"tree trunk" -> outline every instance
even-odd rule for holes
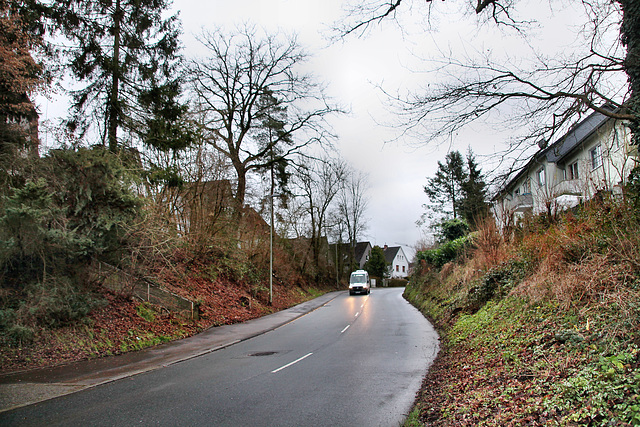
[[[628,103],[629,112],[637,118],[631,123],[630,128],[632,132],[632,142],[637,145],[640,141],[640,3],[636,0],[617,0],[622,9],[623,13],[621,28],[621,38],[622,42],[627,48],[627,54],[624,63],[624,67],[630,85],[631,93]]]
[[[233,160],[232,163],[236,172],[237,178],[237,184],[235,196],[236,201],[238,209],[242,209],[244,207],[244,203],[246,195],[246,174],[247,172],[243,164],[238,160]]]
[[[121,0],[117,0],[115,11],[113,15],[114,27],[114,36],[112,66],[112,77],[111,90],[109,98],[108,113],[108,125],[107,138],[110,151],[114,152],[118,149],[117,131],[119,116],[119,98],[120,65],[119,63],[121,36],[120,32],[122,17]]]

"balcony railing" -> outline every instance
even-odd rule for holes
[[[527,194],[518,195],[514,197],[513,201],[513,205],[515,212],[523,212],[531,210],[533,207],[533,197],[531,193],[525,193]]]

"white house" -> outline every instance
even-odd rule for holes
[[[389,264],[389,273],[390,278],[407,278],[409,271],[409,261],[405,254],[404,250],[400,246],[394,247],[388,247],[386,244],[383,248],[386,262]]]
[[[569,208],[593,197],[596,193],[604,191],[614,194],[621,194],[622,186],[635,164],[637,155],[637,147],[630,146],[630,133],[624,123],[594,111],[551,145],[541,148],[529,161],[493,198],[493,208],[496,219],[501,226],[511,225],[517,217],[527,213],[539,214],[543,212],[554,213],[559,210]]]

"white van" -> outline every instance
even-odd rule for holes
[[[352,295],[359,293],[369,294],[371,288],[369,275],[367,271],[363,270],[358,270],[351,273],[349,285],[349,294]]]

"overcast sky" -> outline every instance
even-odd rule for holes
[[[432,31],[426,32],[425,1],[405,3],[399,18],[403,31],[392,21],[376,24],[363,38],[351,37],[331,45],[326,38],[331,25],[345,15],[342,10],[343,0],[174,0],[173,9],[179,11],[183,29],[183,42],[187,58],[205,53],[195,38],[202,30],[223,27],[229,30],[242,23],[254,23],[268,30],[281,30],[298,34],[298,42],[312,55],[310,70],[328,86],[328,95],[349,108],[352,113],[330,120],[338,137],[336,144],[342,157],[358,170],[369,174],[369,189],[368,229],[363,237],[374,245],[404,246],[409,256],[414,255],[411,247],[421,238],[421,231],[416,222],[424,211],[423,205],[429,201],[423,191],[427,178],[435,174],[438,160],[442,161],[450,148],[465,153],[471,145],[484,172],[491,172],[495,165],[490,162],[492,153],[504,149],[505,135],[495,128],[475,125],[442,144],[426,144],[415,136],[394,139],[398,132],[380,124],[394,122],[393,112],[385,106],[385,97],[377,87],[381,86],[389,92],[416,90],[434,76],[419,72],[429,68],[428,62],[416,58],[431,56],[438,51],[463,51],[481,49],[487,44],[500,55],[500,51],[523,49],[498,33],[489,31],[486,25],[479,31],[478,18],[470,13],[463,13],[461,8],[467,8],[467,1],[436,4],[443,13],[431,18]],[[537,42],[562,48],[561,37],[542,27],[536,35]],[[564,27],[572,21],[572,16],[560,11],[550,23],[550,28]],[[47,119],[52,104],[44,103],[42,118]],[[539,1],[525,2],[540,10]]]
[[[364,238],[374,245],[404,246],[406,251],[413,253],[411,248],[420,237],[420,231],[416,224],[423,211],[422,205],[428,201],[422,188],[437,166],[436,161],[444,157],[447,148],[430,147],[417,149],[403,142],[390,142],[396,133],[378,123],[392,119],[384,104],[384,96],[375,86],[382,85],[392,91],[416,77],[407,68],[410,55],[405,46],[408,37],[390,23],[372,32],[365,38],[350,38],[345,41],[330,45],[325,37],[331,24],[343,15],[341,0],[239,0],[232,2],[225,0],[174,0],[174,9],[179,10],[184,32],[184,41],[187,56],[200,49],[194,37],[203,29],[212,29],[221,26],[232,30],[235,25],[245,22],[255,23],[269,30],[281,30],[297,33],[299,42],[312,56],[311,69],[318,79],[328,85],[328,94],[340,103],[350,108],[350,114],[330,120],[338,137],[336,144],[342,157],[358,170],[369,174],[369,189],[368,229]]]
[[[351,113],[332,120],[341,156],[357,169],[369,174],[370,189],[369,194],[368,229],[364,238],[374,245],[402,245],[411,257],[412,247],[421,237],[421,229],[415,224],[424,211],[423,205],[429,201],[422,188],[437,169],[437,161],[443,160],[448,150],[455,149],[465,153],[471,145],[485,173],[491,173],[498,164],[493,154],[504,149],[508,136],[497,127],[479,125],[470,127],[444,142],[427,144],[414,135],[397,139],[398,132],[380,123],[393,123],[394,117],[379,86],[391,93],[411,91],[427,84],[435,75],[423,72],[438,67],[423,59],[438,57],[443,50],[466,56],[478,51],[490,49],[493,57],[513,58],[513,52],[524,53],[530,48],[542,48],[548,53],[565,50],[576,41],[575,35],[582,20],[577,10],[552,2],[553,10],[537,1],[520,1],[521,16],[545,15],[544,23],[531,31],[532,38],[524,42],[488,25],[478,25],[479,18],[469,11],[468,1],[436,4],[437,12],[427,23],[426,2],[408,2],[397,16],[402,28],[392,21],[374,24],[364,37],[349,37],[341,42],[330,44],[327,39],[331,25],[344,17],[343,0],[207,0],[174,0],[174,9],[179,11],[183,25],[186,54],[194,53],[199,46],[194,37],[204,28],[211,29],[221,26],[230,29],[243,22],[255,23],[269,30],[282,30],[298,34],[298,41],[314,56],[309,66],[319,79],[328,85],[328,94],[351,109]]]

